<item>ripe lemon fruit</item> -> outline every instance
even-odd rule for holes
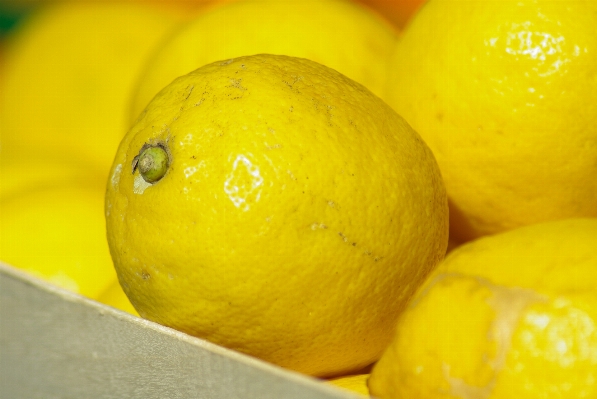
[[[117,278],[109,286],[106,290],[97,297],[97,301],[134,315],[137,316],[139,315],[124,292]]]
[[[447,245],[447,200],[439,170],[428,147],[400,116],[363,86],[322,65],[306,59],[272,55],[255,55],[211,63],[179,78],[162,90],[122,141],[115,158],[106,195],[106,211],[109,247],[124,291],[142,317],[306,374],[328,376],[355,371],[375,361],[391,337],[396,317],[416,287],[443,256]]]
[[[305,0],[290,2],[283,0],[237,0],[209,8],[174,34],[161,46],[147,63],[141,76],[139,85],[133,97],[131,119],[135,120],[155,94],[174,79],[206,64],[236,57],[264,53],[302,57],[324,64],[363,84],[380,96],[386,83],[386,66],[396,40],[396,33],[389,23],[360,4],[345,0]]]
[[[597,275],[597,219],[568,219],[522,227],[467,243],[451,252],[429,277],[398,322],[395,339],[373,369],[368,383],[372,395],[381,398],[545,398],[591,398],[597,396],[597,295],[594,282]]]
[[[19,195],[0,198],[0,260],[6,263],[59,286],[95,299],[115,281],[116,277],[105,236],[105,222],[103,212],[104,187],[96,184],[78,185],[58,185],[30,190]]]
[[[169,12],[174,13],[182,19],[187,20],[194,18],[198,13],[202,12],[209,7],[216,4],[231,1],[238,1],[236,0],[174,0],[166,2],[159,0],[129,0],[135,2],[137,2],[161,9],[163,9]]]
[[[597,61],[593,55],[597,48],[597,36],[594,32],[597,21],[597,3],[588,1],[470,1],[465,4],[444,0],[430,0],[414,18],[398,42],[390,66],[387,102],[411,124],[432,149],[441,168],[450,200],[451,235],[462,241],[538,222],[575,217],[597,217],[597,174],[597,114],[592,106],[597,95]]]
[[[22,152],[41,147],[57,159],[83,161],[89,168],[101,168],[105,181],[118,144],[130,126],[128,119],[128,104],[139,71],[153,48],[176,23],[176,19],[163,12],[139,5],[111,2],[65,2],[40,7],[8,36],[4,56],[4,73],[0,94],[0,118],[2,125],[2,152]]]
[[[351,391],[369,397],[369,390],[367,385],[367,381],[369,377],[369,373],[365,373],[339,377],[327,380],[327,383],[337,387]]]
[[[71,186],[95,184],[100,188],[105,184],[105,177],[106,173],[98,168],[89,167],[73,159],[62,159],[46,152],[43,148],[36,148],[25,151],[19,151],[3,150],[0,139],[0,202],[8,197],[19,196],[33,191],[58,186]],[[100,194],[101,199],[104,194]]]

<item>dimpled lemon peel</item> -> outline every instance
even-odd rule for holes
[[[597,148],[597,115],[594,105],[597,94],[597,61],[593,55],[597,50],[597,2],[577,0],[563,1],[538,0],[532,1],[507,0],[498,2],[477,0],[458,6],[451,0],[430,0],[415,15],[399,40],[389,66],[387,91],[384,98],[423,138],[433,151],[440,166],[450,200],[451,237],[461,242],[531,224],[575,217],[597,217],[597,164],[594,159]]]
[[[454,249],[426,280],[398,321],[395,338],[374,367],[368,381],[371,394],[382,399],[415,397],[424,399],[461,398],[465,399],[538,398],[594,398],[597,394],[597,295],[594,288],[597,260],[597,219],[570,219],[526,226],[476,240]]]
[[[106,194],[105,210],[110,250],[124,292],[142,317],[295,371],[323,377],[349,374],[375,362],[389,342],[398,316],[417,286],[445,255],[448,230],[447,198],[439,169],[430,150],[411,127],[385,103],[360,84],[319,63],[295,57],[263,54],[213,62],[173,81],[154,98],[121,143],[114,160]],[[140,174],[141,159],[132,160],[149,147],[168,158],[162,178],[149,184]]]
[[[278,0],[233,0],[219,3],[200,13],[174,33],[157,48],[144,67],[131,101],[131,121],[135,120],[153,97],[176,77],[186,74],[203,65],[221,60],[252,54],[270,53],[307,58],[325,65],[364,85],[375,94],[381,95],[385,86],[387,62],[393,51],[397,35],[394,29],[374,12],[354,1],[338,0],[303,0],[290,3]]]

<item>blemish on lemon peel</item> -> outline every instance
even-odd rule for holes
[[[133,190],[134,194],[143,194],[143,192],[153,184],[146,182],[140,174],[136,174],[134,178],[133,183]]]
[[[321,229],[323,230],[327,229],[327,225],[323,224],[324,223],[319,223],[315,222],[310,225],[310,228],[313,230],[317,230]]]
[[[527,308],[533,304],[547,302],[548,298],[533,290],[517,287],[509,287],[495,284],[485,278],[457,273],[438,273],[430,282],[417,298],[411,303],[410,308],[416,307],[422,298],[440,281],[451,278],[457,278],[473,279],[481,286],[488,289],[491,294],[486,300],[487,303],[495,313],[492,323],[487,334],[487,340],[495,344],[495,355],[485,361],[492,369],[492,378],[484,386],[474,386],[467,383],[461,378],[455,377],[450,374],[451,366],[446,363],[442,364],[442,371],[445,379],[449,385],[451,395],[465,399],[484,399],[490,397],[496,384],[499,373],[504,368],[514,333]]]
[[[239,154],[234,160],[232,164],[232,170],[228,175],[224,185],[224,191],[232,202],[234,206],[245,211],[249,210],[251,203],[256,202],[260,199],[261,191],[263,184],[263,179],[258,166],[253,164],[247,155]]]
[[[119,183],[122,170],[122,164],[118,164],[115,168],[110,180],[113,188],[116,189],[117,189]]]

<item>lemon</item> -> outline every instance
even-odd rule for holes
[[[124,291],[142,317],[299,372],[319,376],[329,376],[357,370],[375,361],[390,340],[397,315],[417,286],[444,255],[447,244],[447,199],[437,164],[427,146],[400,116],[364,87],[329,68],[309,60],[286,56],[255,55],[211,63],[179,78],[162,90],[122,141],[115,158],[106,195],[106,211],[109,247]]]
[[[298,1],[276,0],[236,0],[208,9],[175,33],[156,51],[146,65],[133,99],[131,119],[135,120],[155,94],[174,79],[208,63],[231,58],[262,53],[279,54],[306,58],[326,65],[363,84],[376,94],[381,94],[386,83],[386,66],[396,40],[396,33],[389,23],[363,6],[347,0],[304,0]]]
[[[163,9],[167,12],[173,13],[177,16],[185,20],[193,19],[198,13],[202,12],[207,8],[213,5],[230,1],[238,1],[236,0],[174,0],[165,2],[161,0],[128,0],[133,2],[137,2],[155,7],[159,9]]]
[[[130,302],[130,301],[122,289],[121,285],[116,278],[108,287],[105,291],[97,296],[97,301],[113,307],[120,310],[124,311],[133,315],[138,316],[138,314]]]
[[[597,3],[588,1],[471,1],[464,3],[442,0],[430,0],[414,18],[397,44],[390,66],[387,102],[413,126],[433,150],[442,171],[451,204],[451,235],[462,241],[538,222],[575,217],[597,217],[597,187],[595,154],[597,150],[597,116],[593,104],[597,94],[597,62],[593,54],[597,49],[597,36],[593,33],[597,20]]]
[[[4,57],[4,74],[0,94],[0,115],[2,134],[0,151],[4,155],[10,152],[26,152],[40,147],[57,160],[84,162],[89,168],[102,169],[104,182],[118,144],[130,126],[128,119],[128,102],[140,69],[152,49],[176,23],[176,19],[163,12],[139,5],[110,2],[65,2],[40,7],[8,37]]]
[[[98,168],[94,168],[72,159],[56,157],[46,152],[41,148],[35,148],[28,151],[4,151],[0,147],[0,202],[6,198],[17,196],[47,188],[51,188],[55,186],[83,186],[95,184],[99,189],[105,185],[105,172]],[[101,191],[98,197],[103,198]]]
[[[344,376],[331,379],[327,380],[327,383],[340,388],[345,389],[352,392],[358,393],[362,395],[369,396],[369,390],[367,386],[367,381],[369,377],[369,374],[356,374],[354,375]]]
[[[27,191],[20,195],[0,198],[0,260],[68,290],[93,298],[104,292],[116,278],[105,236],[105,222],[103,214],[103,187],[96,184],[83,185],[77,184],[61,185],[57,184],[52,187],[41,187]]]
[[[568,219],[522,227],[467,243],[451,252],[429,277],[398,322],[395,339],[372,370],[369,382],[371,394],[380,398],[592,398],[597,396],[597,296],[594,285],[597,274],[597,219]]]
[[[395,26],[399,29],[404,29],[404,28],[413,16],[425,2],[425,0],[356,0],[359,2],[369,7],[379,13],[391,22]]]

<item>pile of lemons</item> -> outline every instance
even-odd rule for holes
[[[597,397],[597,188],[597,34],[597,5],[584,1],[469,1],[466,6],[447,0],[385,2],[373,0],[252,0],[73,2],[39,3],[0,43],[0,260],[50,282],[125,311],[295,371],[325,379],[336,386],[380,398],[424,398]]]

